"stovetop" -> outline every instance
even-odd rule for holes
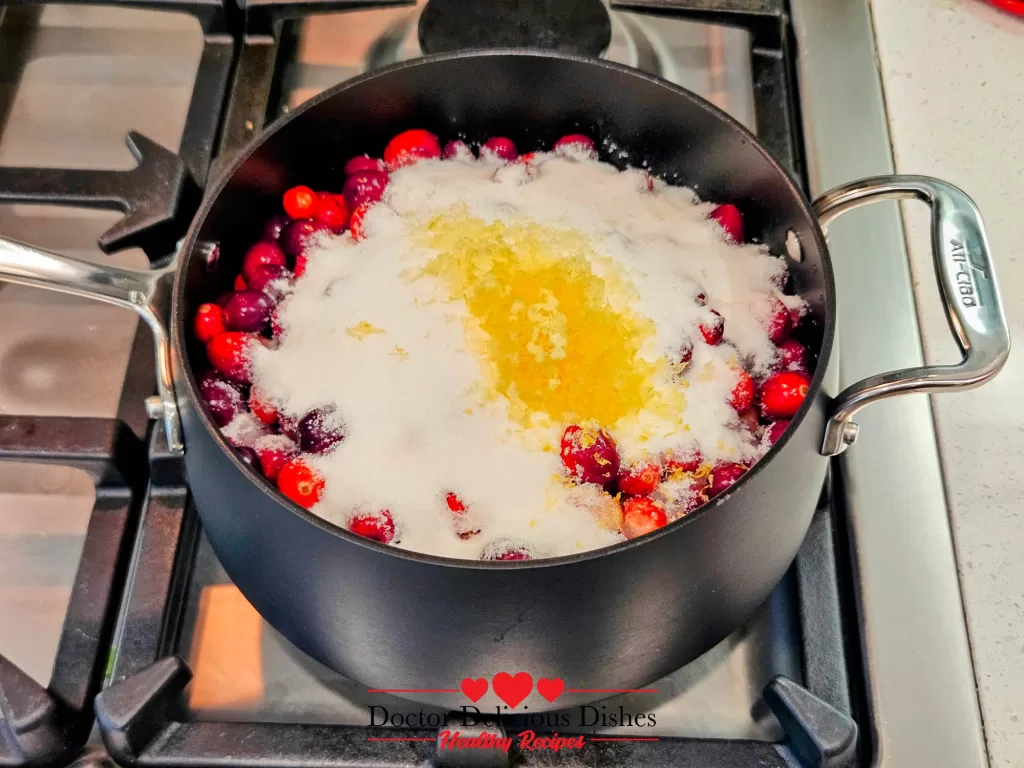
[[[371,728],[372,705],[399,712],[425,709],[342,678],[299,652],[265,623],[227,578],[201,531],[178,460],[164,452],[161,427],[147,420],[142,400],[153,391],[151,342],[132,314],[102,305],[0,283],[0,457],[20,462],[0,462],[0,654],[0,765],[65,765],[81,750],[92,726],[92,698],[98,693],[99,734],[113,759],[123,765],[461,765],[436,749],[437,728]],[[3,127],[0,140],[0,234],[70,255],[138,267],[170,251],[186,227],[206,178],[265,123],[338,81],[422,53],[423,3],[255,0],[236,8],[205,0],[143,3],[141,10],[115,5],[32,5],[6,8],[0,24]],[[863,766],[878,761],[862,646],[870,644],[858,612],[861,562],[851,548],[847,495],[838,475],[825,489],[805,545],[786,577],[750,623],[701,658],[641,692],[601,702],[610,711],[655,713],[658,725],[642,734],[659,741],[591,743],[581,755],[523,753],[521,764],[764,766]],[[610,12],[607,57],[657,74],[702,94],[752,129],[798,180],[806,176],[791,22],[783,0],[637,0]],[[181,178],[157,200],[123,173],[136,165],[124,142],[129,131],[139,131],[140,173],[162,157],[160,146],[178,151]],[[583,726],[575,716],[571,730],[612,739],[637,737],[635,726]],[[53,205],[67,202],[125,210],[133,226],[109,232],[122,218],[117,212]],[[98,174],[33,173],[12,166],[103,170]]]

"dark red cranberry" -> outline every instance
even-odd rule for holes
[[[370,157],[365,154],[349,158],[344,167],[344,175],[349,176],[365,171],[371,170],[375,171],[384,170],[384,164],[382,160]]]
[[[519,561],[532,559],[532,553],[524,545],[513,542],[505,541],[499,541],[491,544],[486,547],[482,555],[482,560],[505,561]]]
[[[343,423],[333,407],[315,409],[304,416],[299,423],[300,447],[305,452],[319,454],[327,453],[345,438]]]
[[[274,302],[279,302],[288,292],[289,285],[294,279],[293,273],[285,267],[276,265],[269,265],[256,268],[250,275],[248,282],[251,291],[262,292]]]
[[[466,143],[460,140],[455,140],[447,143],[444,147],[441,155],[442,159],[451,159],[459,156],[468,157],[472,157],[472,151]]]
[[[510,139],[506,137],[492,137],[484,142],[481,149],[482,153],[489,153],[500,159],[507,161],[514,161],[518,156],[518,150],[514,142]]]
[[[780,420],[773,423],[766,427],[763,438],[769,446],[774,445],[781,437],[790,424],[790,420]]]
[[[693,353],[693,343],[688,339],[684,339],[680,345],[679,352],[680,363],[685,366],[685,365],[689,364],[692,359]]]
[[[264,226],[263,235],[263,240],[274,242],[278,241],[284,228],[291,222],[290,217],[285,214],[278,214],[268,219]]]
[[[712,470],[710,476],[710,484],[707,492],[708,498],[714,498],[728,490],[733,485],[748,471],[747,467],[741,464],[733,463],[723,463],[715,466]]]
[[[572,476],[584,483],[595,483],[603,486],[609,484],[617,476],[619,468],[619,457],[614,440],[601,429],[571,425],[565,431],[561,440],[560,453],[563,464]]]
[[[342,193],[349,212],[353,211],[362,203],[367,201],[374,202],[381,200],[388,182],[388,174],[382,171],[364,171],[350,176],[346,181]]]
[[[257,267],[270,265],[283,267],[287,265],[287,258],[284,252],[276,242],[262,241],[253,245],[246,253],[243,259],[241,272],[248,286],[252,289],[251,274]]]
[[[273,301],[263,292],[252,290],[235,292],[224,308],[225,321],[229,329],[246,332],[259,332],[268,326],[274,305]]]
[[[283,231],[280,240],[281,246],[288,255],[294,257],[301,256],[314,238],[329,230],[323,223],[310,219],[299,219],[291,222]]]
[[[283,413],[279,413],[278,418],[278,425],[280,433],[286,436],[294,442],[298,443],[300,439],[299,421],[294,417]]]
[[[240,446],[236,448],[241,460],[255,470],[259,474],[263,474],[262,468],[257,454],[252,448],[245,446]]]
[[[221,294],[215,299],[213,303],[214,303],[222,308],[224,306],[234,293],[234,291],[229,291]]]
[[[791,338],[783,341],[778,345],[781,365],[783,370],[807,371],[807,348],[800,342]]]
[[[246,404],[244,399],[236,387],[213,371],[207,371],[200,375],[197,383],[201,398],[206,406],[213,420],[218,426],[223,427],[229,423],[239,414],[247,410]]]
[[[707,295],[702,291],[697,293],[695,297],[695,302],[697,305],[702,307],[707,305]]]

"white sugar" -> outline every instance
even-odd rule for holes
[[[622,536],[601,527],[584,498],[565,483],[557,448],[564,422],[525,429],[513,419],[508,400],[488,395],[488,365],[467,337],[475,321],[467,303],[447,295],[442,280],[422,272],[439,255],[423,237],[432,222],[455,211],[483,222],[526,222],[583,236],[596,256],[589,261],[592,274],[609,283],[625,280],[632,292],[609,293],[610,310],[648,319],[654,330],[640,350],[641,362],[661,365],[656,387],[681,391],[686,402],[681,419],[665,420],[664,411],[642,409],[618,429],[604,424],[616,440],[624,463],[666,450],[697,445],[709,460],[754,458],[763,450],[748,441],[727,401],[741,361],[757,373],[767,371],[777,354],[750,307],[757,294],[777,293],[772,282],[785,268],[761,246],[730,244],[706,217],[713,205],[698,202],[691,191],[655,182],[655,193],[647,193],[647,175],[573,157],[541,154],[530,168],[460,155],[456,160],[420,162],[393,173],[383,201],[364,218],[366,239],[356,244],[347,234],[326,239],[310,253],[306,270],[278,311],[283,334],[277,348],[254,347],[254,380],[285,413],[298,417],[314,408],[335,405],[347,437],[331,453],[309,459],[325,475],[326,491],[313,512],[344,527],[355,513],[389,508],[396,524],[398,547],[473,560],[501,542],[515,542],[541,557],[568,554],[615,543]],[[697,325],[712,320],[712,307],[725,318],[725,343],[714,348],[701,343]],[[668,365],[688,339],[695,347],[683,384]],[[469,510],[459,522],[444,501],[454,491]],[[694,300],[701,291],[708,297],[706,308]],[[465,539],[457,534],[471,528],[481,532]],[[787,307],[800,303],[785,296]]]

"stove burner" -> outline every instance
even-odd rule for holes
[[[611,21],[603,0],[430,0],[421,15],[419,25],[419,41],[424,53],[448,52],[471,48],[497,48],[524,47],[548,49],[597,57],[606,50],[611,40]]]

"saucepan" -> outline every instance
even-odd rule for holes
[[[748,130],[692,92],[636,70],[597,60],[537,51],[485,51],[432,56],[384,69],[337,85],[273,124],[243,150],[211,186],[179,251],[163,267],[144,272],[95,266],[8,241],[0,242],[0,279],[86,296],[132,308],[146,320],[156,336],[159,393],[150,403],[152,416],[162,418],[171,451],[182,454],[194,499],[210,542],[233,581],[261,614],[301,650],[369,688],[397,690],[423,702],[456,708],[466,703],[459,681],[507,672],[566,681],[559,708],[598,699],[610,690],[639,688],[684,665],[737,629],[754,611],[789,567],[808,528],[830,460],[856,440],[856,411],[893,395],[965,389],[982,384],[999,372],[1009,353],[1009,337],[980,213],[966,194],[947,182],[915,175],[865,179],[831,190],[811,205],[789,175]],[[615,140],[614,164],[641,165],[668,181],[693,187],[703,199],[739,205],[752,239],[787,257],[792,291],[806,299],[811,319],[805,339],[817,361],[809,393],[790,427],[767,455],[727,493],[651,535],[578,555],[511,563],[453,560],[405,551],[357,537],[294,505],[240,459],[202,406],[195,377],[205,366],[204,351],[187,330],[196,308],[225,291],[265,219],[278,212],[283,191],[297,184],[337,189],[345,159],[364,152],[378,156],[389,137],[409,128],[427,128],[443,138],[509,135],[521,148],[548,147],[562,134],[581,133]],[[837,392],[836,289],[823,230],[835,216],[871,201],[917,197],[932,206],[934,263],[953,335],[964,353],[961,363],[881,373]],[[534,692],[522,704],[534,712],[553,706]],[[477,705],[490,708],[500,703],[490,691]]]

